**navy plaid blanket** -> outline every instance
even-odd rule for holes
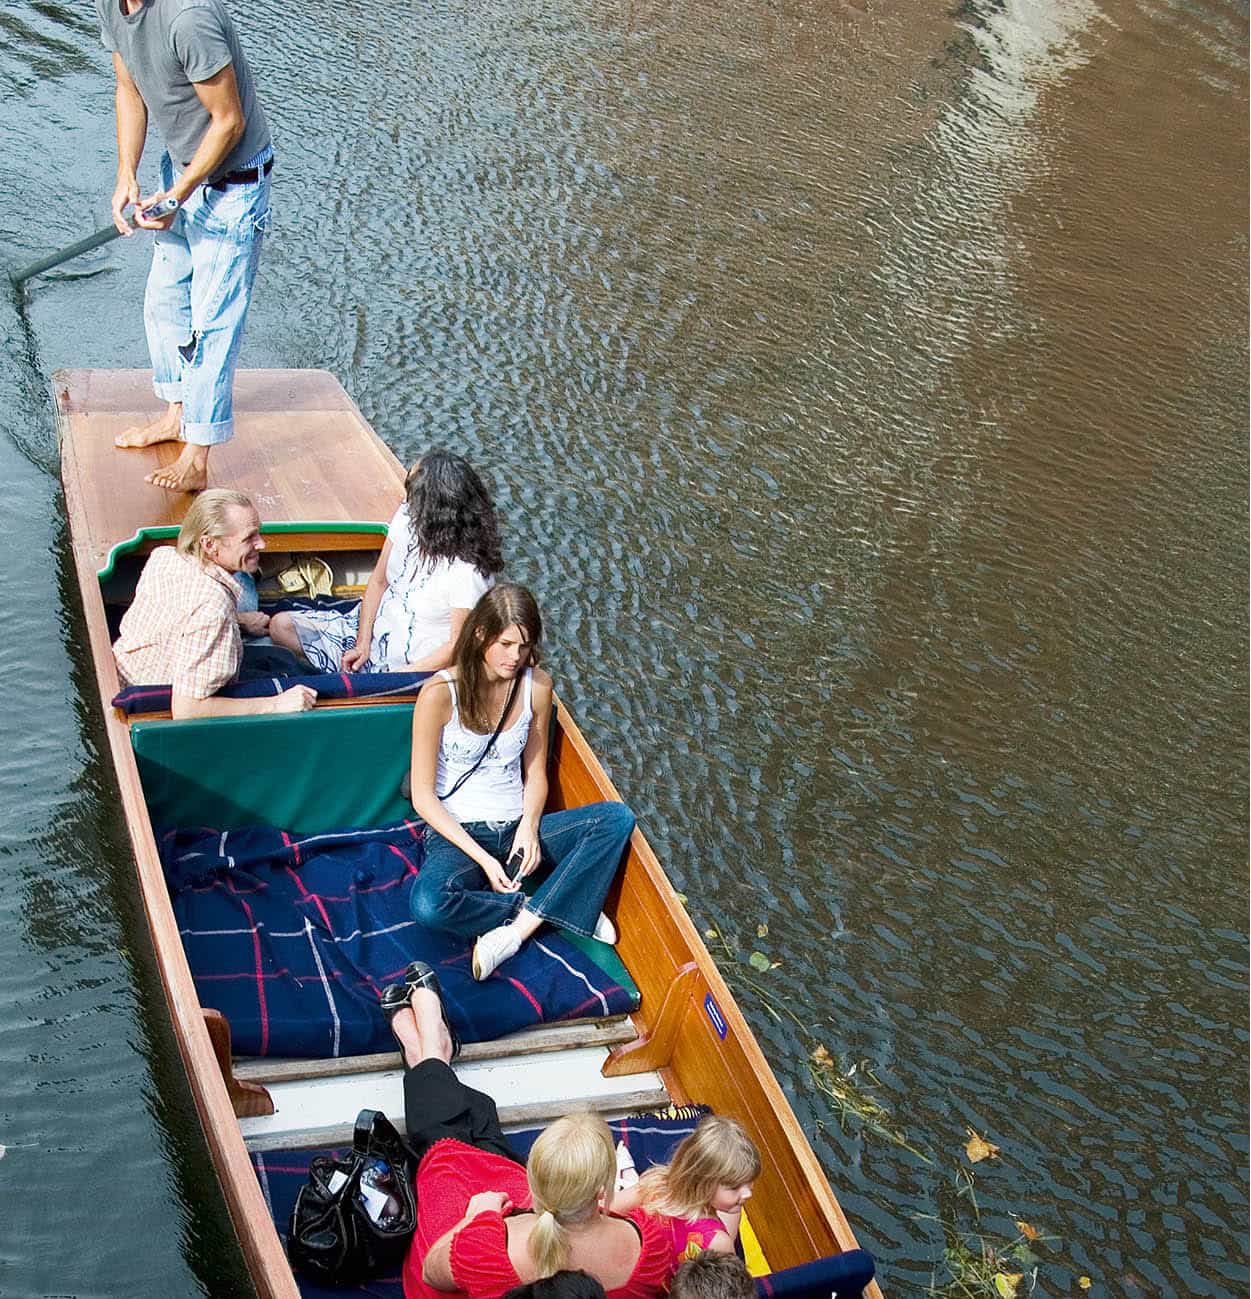
[[[848,1299],[859,1294],[874,1276],[874,1261],[868,1253],[857,1249],[771,1274],[757,1280],[758,1299]],[[614,1140],[625,1144],[638,1171],[669,1160],[677,1144],[695,1128],[708,1107],[694,1105],[657,1113],[647,1113],[609,1121]],[[285,1240],[297,1192],[307,1179],[309,1163],[319,1152],[341,1158],[348,1152],[342,1149],[333,1151],[285,1151],[252,1153],[251,1158],[280,1237]],[[402,1281],[398,1275],[347,1288],[328,1288],[297,1276],[302,1299],[403,1299]],[[542,1129],[536,1128],[508,1135],[509,1142],[520,1157],[526,1157]]]
[[[160,848],[177,921],[202,1005],[220,1010],[230,1022],[233,1048],[237,1054],[323,1058],[393,1050],[395,1045],[377,1004],[381,987],[398,980],[409,961],[421,958],[437,968],[449,1017],[464,1041],[491,1040],[542,1022],[622,1013],[633,1009],[633,996],[558,932],[546,929],[484,982],[473,981],[467,941],[421,928],[409,915],[408,897],[423,858],[423,824],[407,820],[391,826],[297,837],[266,826],[225,832],[203,828],[174,830],[161,838]]]

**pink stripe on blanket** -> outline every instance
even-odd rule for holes
[[[544,1018],[544,1013],[540,1004],[528,988],[521,982],[515,978],[508,976],[507,981],[520,991],[525,998],[530,1002],[539,1018],[541,1023]]]
[[[599,1014],[604,1013],[604,999],[617,992],[623,991],[619,985],[612,985],[602,990],[602,997],[598,996],[588,998],[581,1003],[563,1013],[562,1018],[575,1018],[581,1016],[589,1009],[596,1008]]]
[[[282,831],[281,835],[284,845],[293,850],[295,864],[299,866],[303,865],[298,841],[292,840],[287,831]]]
[[[416,863],[405,853],[397,846],[392,844],[387,846],[389,850],[400,858],[405,864],[408,874],[414,875],[418,874]]]
[[[262,954],[258,928],[252,909],[231,885],[231,892],[238,896],[239,903],[245,912],[252,930],[252,938],[257,995],[260,1020],[260,1054],[264,1055],[268,1049],[269,1031],[269,1021],[264,982],[264,973],[262,967]]]
[[[317,906],[327,930],[331,933],[335,932],[330,917],[320,896],[309,892],[296,872],[287,866],[286,872],[294,882],[305,899],[311,901]],[[282,838],[287,839],[285,832]]]

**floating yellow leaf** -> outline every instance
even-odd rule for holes
[[[999,1156],[999,1147],[991,1143],[975,1132],[972,1128],[968,1126],[969,1139],[965,1148],[967,1157],[971,1163],[976,1163],[988,1158],[993,1158]]]
[[[688,896],[680,892],[676,894],[676,896],[679,902],[685,907],[688,902]]]
[[[763,938],[767,936],[769,931],[767,923],[760,923],[757,927],[757,936]]]
[[[1002,1299],[1015,1299],[1019,1284],[1023,1278],[1023,1274],[996,1272],[993,1279],[996,1291]]]
[[[1022,1220],[1017,1220],[1015,1224],[1022,1237],[1026,1240],[1032,1242],[1038,1239],[1040,1234],[1038,1230],[1029,1223]]]
[[[711,939],[718,937],[717,929],[709,928],[704,931],[704,937]]]
[[[1077,1285],[1083,1290],[1087,1290],[1091,1288],[1092,1282],[1089,1276],[1082,1275],[1078,1279]]]
[[[832,1067],[833,1062],[830,1053],[825,1045],[818,1045],[811,1054],[812,1061],[818,1065],[824,1067]]]

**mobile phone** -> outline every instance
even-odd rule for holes
[[[519,844],[510,853],[505,863],[505,872],[510,880],[517,880],[524,860],[524,850]]]
[[[178,210],[180,203],[176,197],[169,196],[139,211],[146,220],[157,220],[170,215]]]

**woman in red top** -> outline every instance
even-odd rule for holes
[[[436,976],[430,967],[416,961],[406,973],[406,985],[385,989],[382,1003],[405,1055],[405,1111],[409,1140],[421,1158],[417,1175],[418,1225],[403,1273],[405,1299],[440,1299],[443,1293],[462,1293],[473,1299],[499,1299],[510,1289],[565,1269],[583,1269],[603,1285],[609,1299],[654,1299],[666,1288],[675,1264],[667,1233],[659,1221],[638,1208],[620,1216],[609,1212],[616,1172],[615,1148],[606,1123],[591,1113],[574,1114],[554,1123],[537,1139],[524,1170],[510,1153],[492,1098],[459,1082],[449,1065],[455,1046],[443,1014]]]

